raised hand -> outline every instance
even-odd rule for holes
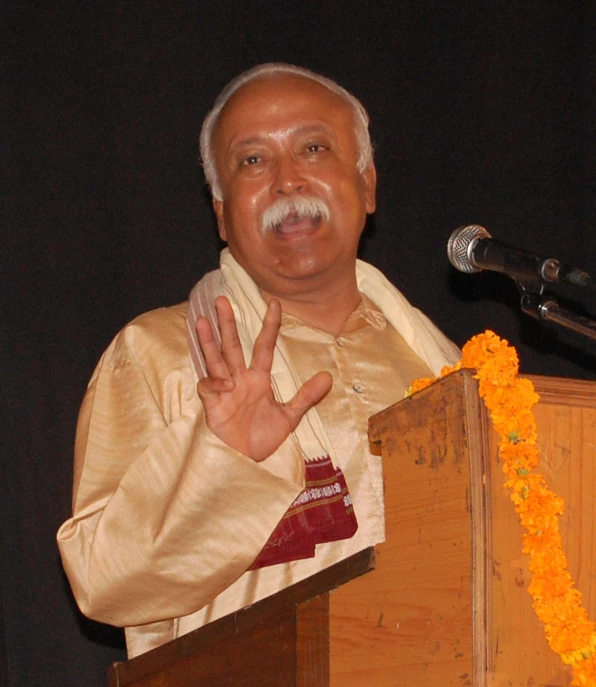
[[[232,308],[227,298],[217,297],[216,305],[222,342],[221,353],[214,339],[210,322],[205,318],[198,318],[196,325],[197,336],[206,362],[208,377],[201,379],[197,388],[205,410],[207,424],[213,433],[229,446],[257,462],[262,461],[274,452],[295,428],[306,411],[320,401],[330,390],[332,383],[331,374],[323,371],[317,373],[303,385],[289,402],[282,404],[275,399],[271,386],[270,374],[275,346],[281,319],[281,307],[279,301],[272,299],[269,303],[261,331],[256,340],[250,366],[246,368]]]

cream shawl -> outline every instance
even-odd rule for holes
[[[233,307],[246,364],[250,363],[254,343],[260,331],[267,306],[260,294],[257,286],[226,248],[221,253],[220,269],[209,273],[194,287],[190,295],[187,319],[189,350],[199,378],[207,375],[205,364],[196,335],[195,322],[200,315],[206,316],[213,323],[217,322],[214,303],[217,296],[224,295],[229,299]],[[398,290],[374,266],[357,259],[356,266],[358,290],[367,296],[382,310],[390,324],[401,334],[406,342],[427,364],[434,374],[438,374],[444,365],[456,363],[460,356],[458,348],[445,337],[426,316],[410,305]],[[307,460],[329,455],[336,466],[337,460],[333,448],[315,407],[305,414],[295,431],[295,436]],[[293,397],[301,383],[283,342],[278,338],[274,355],[271,376],[274,393],[279,402],[287,402]],[[217,343],[221,344],[217,327],[213,327]]]

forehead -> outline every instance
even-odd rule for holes
[[[335,130],[340,134],[347,131],[351,136],[355,128],[354,114],[351,106],[345,99],[322,84],[302,76],[285,74],[256,79],[243,86],[231,96],[221,112],[213,133],[213,145],[215,151],[230,144],[236,137],[273,135],[279,130],[319,125]]]

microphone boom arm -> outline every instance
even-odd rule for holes
[[[521,282],[515,281],[521,293],[521,308],[523,312],[540,321],[552,322],[583,335],[596,341],[596,320],[581,316],[560,306],[553,297],[547,294],[543,295],[543,284],[538,293],[532,288]]]

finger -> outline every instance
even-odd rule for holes
[[[325,371],[321,371],[316,374],[301,387],[293,398],[284,406],[292,429],[295,429],[303,415],[312,407],[318,403],[325,397],[332,387],[333,382],[331,374]]]
[[[250,368],[270,372],[281,320],[281,305],[277,299],[270,299],[261,330],[255,342]]]
[[[199,395],[202,399],[208,396],[215,396],[232,390],[235,386],[235,382],[230,378],[215,378],[207,377],[200,380],[197,385],[197,390]]]
[[[241,369],[245,369],[245,362],[241,344],[239,337],[233,310],[229,300],[225,297],[219,296],[215,302],[217,312],[222,343],[221,350],[221,354],[228,367],[229,372]]]
[[[195,326],[200,347],[204,357],[209,377],[214,378],[230,378],[229,370],[221,354],[220,350],[214,337],[210,321],[204,317],[198,318]]]

